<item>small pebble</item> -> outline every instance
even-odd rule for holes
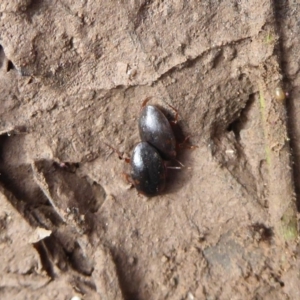
[[[134,257],[131,257],[128,259],[128,263],[131,265],[133,265],[135,261]]]
[[[285,101],[286,97],[286,95],[282,88],[280,87],[276,87],[275,90],[275,99],[282,102]]]
[[[195,299],[192,293],[190,292],[188,292],[187,296],[187,300],[194,300]]]

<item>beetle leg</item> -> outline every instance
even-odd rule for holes
[[[198,148],[198,146],[192,145],[187,144],[189,140],[190,136],[186,136],[188,137],[185,137],[183,141],[177,145],[177,147],[182,149],[183,148],[193,149]]]
[[[124,153],[121,152],[115,148],[104,142],[105,145],[107,146],[114,152],[118,155],[119,159],[121,159],[125,161],[126,163],[130,163],[130,158],[126,157],[124,157]]]
[[[179,166],[168,166],[167,169],[173,169],[180,170],[183,168]]]
[[[185,165],[178,160],[177,159],[173,159],[182,167],[185,167]]]
[[[134,182],[130,175],[126,173],[122,173],[123,176],[127,182],[127,183],[131,185],[130,187],[131,189],[134,185]]]
[[[178,110],[174,107],[171,105],[167,103],[167,105],[175,111],[175,118],[172,122],[171,120],[171,123],[176,124],[177,124],[179,116]]]
[[[141,108],[141,110],[145,107],[152,97],[150,96],[151,97],[147,97],[143,102]]]
[[[185,169],[191,169],[191,167],[187,167],[182,163],[178,160],[176,159],[172,159],[177,162],[180,166],[167,166],[167,169],[174,169],[178,170]]]

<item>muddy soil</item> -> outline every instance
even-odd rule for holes
[[[228,0],[224,1],[142,0],[121,1],[59,0],[2,0],[0,4],[0,93],[0,246],[1,250],[0,299],[158,299],[300,299],[300,267],[298,239],[293,230],[288,237],[276,229],[283,218],[285,204],[293,203],[300,193],[300,101],[299,53],[300,37],[300,1],[248,1]],[[124,173],[130,173],[130,168],[107,144],[129,155],[140,140],[137,123],[142,101],[151,96],[149,103],[158,105],[172,118],[176,115],[169,105],[179,110],[179,128],[195,147],[179,149],[178,158],[187,168],[180,170],[169,170],[166,191],[153,199],[142,196],[126,181]],[[274,92],[278,86],[288,93],[287,99],[279,103]],[[261,96],[271,108],[265,115]],[[291,204],[292,215],[297,213]]]

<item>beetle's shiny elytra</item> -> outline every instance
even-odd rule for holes
[[[153,146],[157,149],[164,159],[174,159],[176,156],[176,142],[175,137],[170,124],[168,120],[164,114],[155,106],[147,105],[142,110],[139,121],[139,130],[140,136],[142,141],[147,142]]]
[[[140,142],[135,148],[132,155],[131,160],[131,175],[134,185],[139,192],[147,196],[155,196],[159,194],[164,190],[166,179],[166,169],[165,164],[161,157],[156,149],[146,142]]]

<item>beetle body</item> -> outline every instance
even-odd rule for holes
[[[139,131],[142,142],[147,142],[156,148],[164,159],[174,159],[176,156],[176,142],[175,137],[170,124],[168,120],[164,114],[155,106],[147,105],[142,110],[141,115],[139,121]]]
[[[156,149],[146,142],[140,142],[135,148],[132,155],[131,160],[131,175],[134,185],[139,192],[147,196],[155,196],[159,194],[164,190],[166,179],[166,170],[165,163]]]

